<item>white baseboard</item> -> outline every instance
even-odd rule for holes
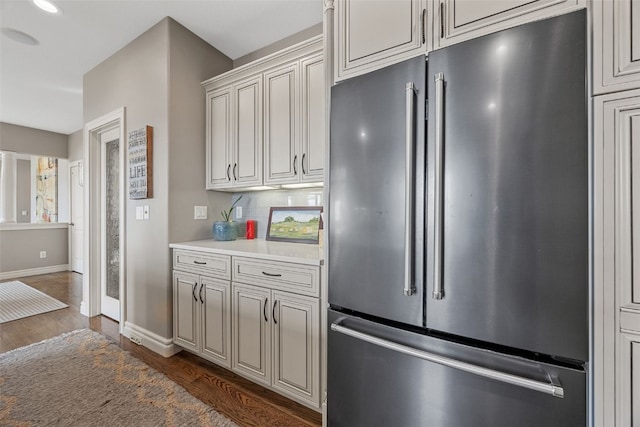
[[[37,275],[46,274],[70,270],[70,264],[65,264],[63,265],[57,265],[45,267],[28,269],[5,272],[0,272],[0,280],[12,279],[15,278],[32,276]]]
[[[170,357],[182,350],[182,349],[174,344],[172,338],[165,338],[129,322],[125,320],[123,335],[135,342],[165,357]]]

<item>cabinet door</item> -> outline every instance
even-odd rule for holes
[[[593,1],[594,55],[594,94],[640,88],[640,8],[636,1],[623,0]]]
[[[633,249],[640,246],[640,153],[640,89],[595,97],[594,108],[594,286],[594,426],[634,426],[640,423],[639,404],[637,399],[640,381],[637,375],[640,345],[640,251]]]
[[[424,29],[427,19],[426,3],[421,0],[386,0],[374,1],[352,0],[337,0],[335,12],[336,31],[334,51],[337,56],[335,62],[336,66],[335,79],[337,81],[374,70],[426,52],[426,38],[429,32]]]
[[[231,173],[234,186],[245,186],[262,185],[262,144],[263,140],[262,111],[262,74],[243,81],[233,86],[234,96],[234,161],[231,167]]]
[[[618,367],[616,374],[616,380],[618,384],[618,389],[616,395],[619,396],[616,403],[618,416],[617,416],[615,425],[622,427],[630,427],[640,425],[640,329],[637,334],[633,333],[620,333],[620,345]],[[640,318],[640,313],[636,315]]]
[[[273,335],[273,387],[285,394],[305,401],[315,407],[319,407],[319,344],[320,340],[319,299],[301,296],[285,292],[273,291],[272,319]]]
[[[173,276],[173,295],[174,299],[173,303],[174,315],[174,342],[182,347],[195,351],[199,351],[199,345],[200,319],[199,315],[200,311],[200,302],[197,296],[199,281],[197,275],[174,271]]]
[[[232,369],[237,372],[254,380],[267,385],[271,385],[271,368],[270,319],[271,313],[268,308],[270,296],[269,290],[258,287],[233,283],[232,288],[233,295],[232,299],[233,335]]]
[[[202,338],[202,356],[228,368],[231,368],[231,345],[230,282],[206,277],[201,277],[201,290],[199,291],[202,298],[202,323],[203,327]]]
[[[298,153],[299,138],[298,119],[299,114],[298,85],[299,66],[297,62],[279,68],[264,75],[265,93],[265,120],[264,124],[265,130],[265,184],[298,182],[300,173],[300,161]]]
[[[206,112],[207,123],[206,134],[206,189],[227,188],[231,186],[231,179],[232,145],[231,132],[233,127],[232,123],[231,106],[231,87],[226,87],[215,91],[207,93]]]
[[[301,149],[301,169],[303,182],[320,182],[324,180],[325,147],[325,124],[326,108],[325,77],[323,56],[320,54],[301,61],[302,78],[301,85],[301,100],[301,126],[302,130]]]
[[[512,0],[508,1],[500,0],[442,0],[436,2],[437,10],[435,14],[434,49],[438,48],[528,22],[555,15],[559,13],[585,6],[586,2],[582,0]]]

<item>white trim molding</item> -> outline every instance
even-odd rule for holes
[[[143,346],[165,357],[170,357],[183,350],[181,348],[173,343],[173,338],[165,338],[127,321],[128,322],[123,322],[124,326],[124,330],[122,334],[133,342]]]
[[[83,145],[84,151],[83,165],[84,183],[84,225],[83,250],[84,267],[81,309],[81,313],[90,317],[101,314],[100,299],[101,269],[103,255],[101,250],[100,202],[101,187],[100,166],[100,135],[115,129],[119,129],[120,140],[123,145],[122,153],[126,151],[126,136],[125,106],[103,116],[86,123],[84,127]],[[126,264],[125,241],[126,236],[125,223],[126,214],[125,209],[125,173],[124,166],[125,156],[121,154],[120,201],[120,233],[120,317],[119,333],[124,334],[124,323],[126,319]]]
[[[0,280],[12,279],[15,278],[32,276],[37,275],[53,273],[65,271],[69,271],[71,265],[67,264],[61,264],[63,265],[58,265],[36,268],[35,268],[5,272],[0,273]]]

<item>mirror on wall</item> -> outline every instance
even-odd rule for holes
[[[68,180],[69,166],[67,160],[52,157],[31,155],[0,151],[0,223],[48,223],[69,222],[68,204],[69,182]]]

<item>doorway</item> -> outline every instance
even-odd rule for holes
[[[84,190],[86,214],[84,218],[85,261],[84,265],[82,313],[91,316],[103,314],[119,322],[120,333],[124,332],[126,287],[125,278],[125,174],[125,128],[124,113],[126,109],[122,108],[86,124],[84,142],[85,153]]]
[[[83,220],[83,207],[84,203],[83,184],[83,171],[82,160],[70,163],[70,220],[70,256],[71,270],[81,274],[83,273],[83,235],[84,231]]]

